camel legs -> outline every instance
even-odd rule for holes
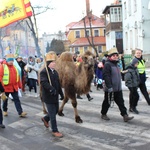
[[[76,96],[75,98],[71,100],[72,105],[74,109],[75,119],[76,122],[78,123],[82,123],[83,122],[79,115],[78,114],[77,105]],[[64,116],[63,109],[66,103],[68,102],[69,98],[65,96],[63,101],[62,102],[62,103],[59,109],[58,114],[60,116]]]
[[[68,101],[69,100],[68,97],[65,96],[63,101],[62,102],[62,103],[59,109],[58,114],[60,116],[64,116],[63,109],[65,105]]]
[[[71,102],[74,109],[75,119],[75,121],[78,123],[82,123],[83,121],[78,114],[77,106],[77,102],[75,98],[73,101],[73,98]]]

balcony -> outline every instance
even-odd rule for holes
[[[122,22],[113,22],[109,23],[106,27],[106,33],[110,31],[116,31],[117,30],[122,31]]]

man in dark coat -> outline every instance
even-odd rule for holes
[[[122,116],[124,120],[124,122],[128,122],[130,120],[134,118],[135,117],[129,117],[127,113],[127,110],[124,104],[123,94],[122,93],[121,76],[120,70],[117,63],[118,63],[119,57],[117,56],[119,56],[118,52],[116,48],[113,48],[109,50],[108,55],[108,59],[105,63],[103,71],[103,79],[105,82],[105,89],[104,87],[105,92],[104,96],[104,100],[102,104],[101,115],[102,113],[101,118],[105,120],[110,120],[108,116],[107,115],[108,110],[111,104],[111,100],[113,99],[118,106]]]
[[[48,112],[48,114],[42,118],[41,118],[44,123],[45,127],[49,128],[49,120],[51,124],[52,134],[53,136],[58,137],[63,137],[63,136],[58,130],[57,125],[56,116],[58,112],[59,106],[59,95],[60,93],[61,97],[64,97],[61,86],[59,81],[59,77],[57,72],[55,69],[55,61],[57,57],[55,53],[56,52],[50,51],[46,56],[46,62],[47,67],[43,69],[40,73],[40,82],[42,90],[42,98],[46,105]]]

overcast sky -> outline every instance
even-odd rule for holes
[[[49,10],[45,13],[42,14],[37,17],[38,28],[39,32],[40,35],[45,32],[48,33],[58,33],[59,29],[60,30],[63,32],[65,31],[66,27],[69,23],[78,21],[82,19],[86,14],[85,12],[86,8],[86,4],[85,1],[87,0],[44,0],[40,1],[34,0],[30,0],[30,1],[33,6],[38,5],[42,6],[41,5],[45,6],[47,5],[55,9],[51,10]],[[114,0],[90,0],[90,8],[95,16],[100,16],[102,11],[105,7],[106,5],[110,5]],[[49,1],[50,3],[47,2]]]

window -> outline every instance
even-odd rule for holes
[[[122,32],[116,32],[116,39],[122,39],[123,37],[123,36]]]
[[[128,6],[129,16],[131,16],[131,0],[128,0]]]
[[[111,22],[121,22],[122,20],[122,11],[121,7],[113,7],[110,9],[111,13]]]
[[[137,0],[134,0],[134,4],[133,5],[134,9],[133,9],[135,13],[137,10]]]
[[[84,46],[84,52],[88,50],[88,47],[86,46]]]
[[[77,47],[75,47],[74,50],[76,54],[79,54],[79,48]]]
[[[134,48],[133,47],[133,34],[131,29],[130,31],[130,49]]]
[[[138,30],[139,29],[135,28],[135,36],[134,34],[135,38],[135,47],[138,47]]]
[[[86,30],[85,36],[86,38],[86,33],[88,38],[90,35],[90,31],[88,30]]]
[[[104,28],[103,32],[103,36],[106,36],[106,30]]]
[[[125,20],[127,17],[127,11],[126,2],[124,2],[124,12]]]
[[[99,36],[99,30],[94,30],[94,35],[95,37]]]
[[[75,31],[75,36],[76,38],[80,38],[80,31]]]
[[[102,53],[102,46],[98,46],[98,53]]]
[[[128,32],[126,32],[125,35],[126,48],[127,51],[128,48]]]

